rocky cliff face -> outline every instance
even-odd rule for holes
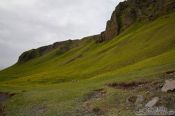
[[[107,23],[105,31],[100,34],[98,39],[97,42],[102,42],[113,38],[118,35],[124,30],[134,23],[134,22],[139,21],[149,20],[153,20],[162,15],[164,15],[170,12],[175,11],[175,1],[173,0],[126,0],[128,1],[121,2],[116,8],[112,15],[110,20]]]
[[[99,43],[112,39],[121,33],[127,28],[134,23],[138,21],[151,21],[157,18],[158,17],[169,13],[175,11],[175,0],[126,0],[128,1],[121,2],[116,8],[112,14],[111,19],[107,22],[105,32],[104,30],[101,34],[83,38],[86,39],[92,39]],[[52,45],[41,47],[37,49],[33,49],[29,51],[23,53],[19,58],[18,63],[25,62],[37,57],[41,56],[57,48],[59,48],[60,49],[58,53],[59,54],[61,54],[69,50],[74,45],[76,44],[73,44],[78,42],[76,41],[80,41],[82,40],[77,40],[71,41],[73,40],[67,40],[69,41],[59,42],[55,43]]]

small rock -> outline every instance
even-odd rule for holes
[[[152,107],[156,105],[159,100],[159,98],[157,97],[155,97],[144,106],[146,107]]]
[[[141,103],[145,100],[144,99],[142,95],[137,95],[136,103]]]
[[[143,105],[144,97],[141,95],[137,95],[137,98],[135,103],[136,109],[141,108]]]
[[[144,100],[144,97],[142,95],[139,95],[135,96],[131,96],[127,98],[127,103],[132,104],[134,104],[136,108],[139,108],[143,106],[143,104],[142,104]]]
[[[168,92],[170,90],[171,91],[175,90],[175,80],[166,80],[164,85],[161,90],[163,92]]]

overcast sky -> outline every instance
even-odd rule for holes
[[[27,50],[45,45],[51,44],[55,42],[70,39],[79,39],[85,36],[91,35],[99,33],[105,29],[106,21],[110,19],[112,12],[121,0],[0,0],[0,68],[4,68],[9,66],[15,63],[21,53]]]

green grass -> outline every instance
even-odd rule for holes
[[[93,39],[85,40],[81,40],[78,46],[63,54],[57,55],[58,49],[41,56],[22,64],[16,64],[0,72],[0,91],[5,91],[19,93],[6,103],[6,114],[11,116],[36,115],[43,115],[42,112],[46,115],[81,115],[83,111],[82,106],[82,102],[87,93],[88,93],[95,89],[107,87],[104,85],[111,82],[128,82],[134,80],[144,79],[151,80],[157,78],[155,75],[171,70],[175,69],[175,32],[174,34],[175,26],[175,14],[173,13],[160,18],[152,22],[142,22],[136,23],[130,27],[117,37],[109,41],[97,44]],[[110,110],[108,111],[106,115],[110,115],[118,111],[114,97],[122,98],[127,96],[130,93],[126,91],[108,89],[109,95],[105,100],[98,103],[93,102],[94,107],[99,107],[103,108],[107,105]],[[76,110],[80,110],[79,114]],[[133,111],[127,111],[131,113]]]

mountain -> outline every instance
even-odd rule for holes
[[[79,116],[86,115],[84,116],[104,115],[108,116],[117,114],[128,115],[136,115],[137,108],[143,108],[147,102],[155,96],[159,98],[157,105],[162,106],[168,109],[175,109],[174,102],[173,92],[167,93],[161,92],[161,88],[166,79],[173,79],[175,75],[175,21],[175,0],[126,0],[118,5],[112,14],[111,19],[107,22],[105,31],[99,34],[87,37],[77,40],[70,40],[59,42],[46,46],[24,52],[19,58],[18,62],[14,65],[0,72],[0,91],[13,94],[15,95],[5,102],[5,114],[10,116],[27,115],[34,115],[38,116],[42,115]],[[140,100],[140,103],[135,102]]]
[[[130,0],[119,3],[114,12],[112,14],[111,19],[107,22],[105,31],[98,35],[95,35],[90,37],[86,37],[86,38],[90,38],[95,40],[99,43],[104,41],[112,39],[121,33],[131,25],[137,22],[144,21],[152,21],[156,19],[158,17],[174,11],[174,2],[171,0],[168,1],[168,2],[165,0],[152,0],[148,1],[148,0],[143,1],[137,0]],[[62,50],[67,49],[65,51],[69,50],[65,47],[69,47],[72,45],[67,45],[68,43],[71,44],[72,41],[70,40],[67,41],[54,43],[55,44],[43,47],[42,47],[36,50],[31,50],[22,54],[19,59],[19,62],[27,59],[35,58],[35,57],[43,55],[43,53],[51,51],[56,48],[61,47]]]

